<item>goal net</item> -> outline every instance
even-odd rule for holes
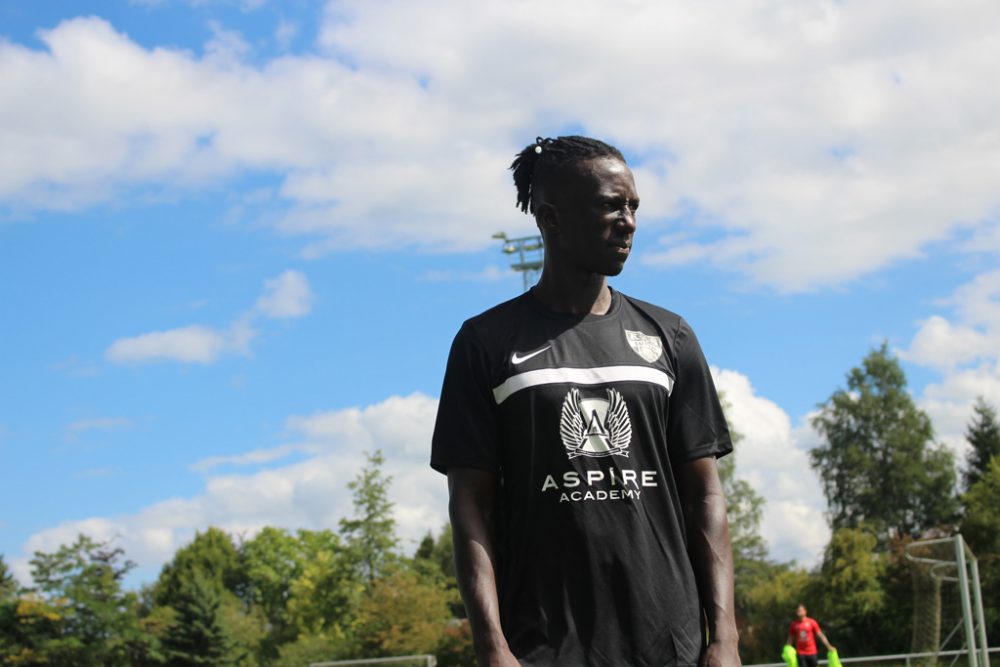
[[[920,656],[910,662],[918,667],[948,667],[967,664],[971,667],[989,667],[982,603],[976,558],[959,534],[953,537],[915,541],[906,547],[906,558],[911,563],[914,603],[911,651]]]

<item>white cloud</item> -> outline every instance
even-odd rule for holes
[[[921,406],[931,417],[939,438],[952,447],[961,462],[964,458],[966,449],[964,432],[973,415],[972,407],[977,397],[981,396],[994,405],[1000,405],[1000,269],[981,273],[968,283],[959,287],[951,297],[940,304],[951,309],[950,319],[942,315],[933,315],[921,323],[908,348],[898,352],[902,359],[937,370],[942,375],[938,381],[927,384],[918,398]]]
[[[421,276],[422,280],[430,282],[493,282],[517,279],[518,274],[509,268],[504,268],[493,265],[489,265],[478,271],[430,270]]]
[[[414,245],[443,250],[484,246],[495,229],[531,226],[513,210],[513,191],[504,168],[518,148],[546,129],[573,126],[607,138],[634,154],[650,240],[665,217],[690,236],[681,246],[658,251],[648,240],[646,261],[654,265],[707,261],[787,291],[846,282],[900,260],[918,257],[928,243],[994,225],[1000,202],[992,175],[1000,172],[999,87],[979,85],[995,79],[1000,53],[1000,7],[988,0],[853,3],[737,0],[722,7],[711,3],[585,0],[568,13],[563,3],[341,0],[329,3],[319,29],[321,54],[284,56],[256,65],[239,37],[219,29],[203,56],[171,48],[144,49],[101,19],[75,19],[42,33],[43,50],[3,42],[0,51],[0,201],[20,208],[76,207],[105,199],[139,183],[190,188],[249,169],[276,171],[289,210],[270,216],[281,233],[309,235],[306,256],[353,248]],[[421,39],[411,39],[415,24],[423,25]]]
[[[293,41],[299,33],[299,27],[297,23],[282,18],[275,29],[275,39],[280,49],[285,50],[289,49]]]
[[[291,528],[336,529],[340,518],[351,516],[354,510],[347,484],[361,471],[365,453],[380,448],[386,457],[385,472],[393,477],[390,494],[399,531],[409,552],[427,531],[437,532],[446,520],[447,494],[445,478],[429,468],[429,449],[437,401],[418,392],[404,397],[392,397],[376,405],[290,417],[286,427],[298,442],[273,456],[246,455],[217,458],[202,466],[202,470],[221,465],[258,465],[270,463],[294,451],[309,452],[307,459],[246,472],[227,472],[207,476],[203,491],[194,497],[166,499],[128,514],[69,521],[31,536],[24,545],[24,552],[49,551],[72,541],[80,531],[100,540],[117,538],[130,558],[138,562],[144,577],[152,577],[163,562],[198,531],[212,525],[248,536],[267,525]],[[27,557],[12,560],[20,577],[27,581]]]
[[[93,418],[74,421],[67,425],[65,429],[67,437],[74,439],[80,434],[89,431],[99,430],[100,431],[115,430],[129,427],[132,423],[129,419],[122,417],[109,417],[105,418]]]
[[[256,310],[267,317],[276,318],[297,318],[309,313],[313,296],[307,278],[300,272],[289,269],[274,279],[267,281],[265,292],[258,300],[256,304]]]
[[[195,466],[208,474],[203,491],[193,497],[166,499],[128,514],[69,521],[31,536],[23,551],[53,550],[82,532],[98,539],[118,538],[129,556],[140,564],[143,576],[153,577],[158,567],[197,532],[212,524],[235,533],[252,534],[264,526],[317,529],[337,527],[340,518],[352,515],[351,495],[346,486],[362,468],[365,453],[379,448],[386,455],[385,471],[393,477],[390,494],[400,534],[410,551],[424,533],[439,530],[447,519],[447,487],[444,477],[429,468],[429,447],[438,401],[419,393],[391,397],[378,404],[288,417],[286,427],[291,442],[274,449],[206,459]],[[731,405],[730,417],[744,438],[737,454],[737,472],[768,499],[763,528],[773,556],[810,565],[819,557],[828,535],[822,515],[822,499],[806,460],[803,435],[791,429],[787,416],[773,403],[756,395],[745,377],[733,371],[719,371],[715,374]],[[27,557],[13,560],[26,581]],[[306,457],[280,465],[280,460],[294,453]],[[249,466],[254,469],[240,473],[238,466]]]
[[[819,481],[809,462],[807,452],[818,443],[814,432],[806,423],[793,430],[788,416],[777,404],[756,394],[748,378],[740,373],[729,370],[714,370],[713,375],[728,404],[727,415],[734,429],[744,437],[735,450],[737,477],[747,480],[766,501],[761,529],[769,548],[770,557],[780,561],[793,560],[810,567],[820,562],[830,534],[824,514],[826,504]]]
[[[168,360],[188,363],[213,364],[225,350],[231,346],[225,335],[213,329],[198,325],[191,325],[160,332],[152,332],[114,341],[105,353],[106,358],[113,363],[122,364],[132,364]]]
[[[258,333],[254,326],[255,316],[262,315],[269,318],[295,318],[307,315],[311,307],[312,293],[307,279],[301,272],[290,270],[266,282],[264,293],[258,298],[253,309],[236,318],[225,331],[201,325],[191,325],[119,339],[113,342],[105,352],[105,359],[115,364],[138,364],[163,361],[186,363],[213,364],[225,354],[250,354],[250,344]]]

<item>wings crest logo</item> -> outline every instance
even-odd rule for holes
[[[610,388],[606,390],[607,398],[582,398],[578,389],[574,387],[567,394],[563,403],[560,424],[560,434],[569,458],[573,459],[579,456],[600,457],[615,455],[628,457],[628,448],[631,440],[632,428],[625,400],[617,390]]]

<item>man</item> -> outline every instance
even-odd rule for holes
[[[733,602],[732,553],[716,458],[732,451],[731,440],[707,365],[692,331],[681,317],[608,288],[607,277],[620,274],[631,251],[639,199],[631,172],[618,149],[584,136],[539,140],[522,151],[512,166],[521,209],[534,215],[545,244],[543,272],[536,287],[467,321],[456,336],[448,362],[433,439],[431,466],[447,474],[458,580],[468,613],[479,665],[523,666],[739,665]]]
[[[817,647],[815,641],[815,637],[819,637],[822,642],[826,647],[828,651],[833,651],[834,647],[829,643],[825,635],[821,630],[819,624],[813,619],[807,616],[807,611],[804,605],[799,604],[796,610],[796,619],[790,624],[787,644],[795,646],[797,655],[798,667],[817,667],[818,663]]]

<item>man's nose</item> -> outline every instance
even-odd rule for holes
[[[636,213],[630,206],[625,205],[618,217],[617,226],[620,230],[630,233],[634,232],[636,228]]]

